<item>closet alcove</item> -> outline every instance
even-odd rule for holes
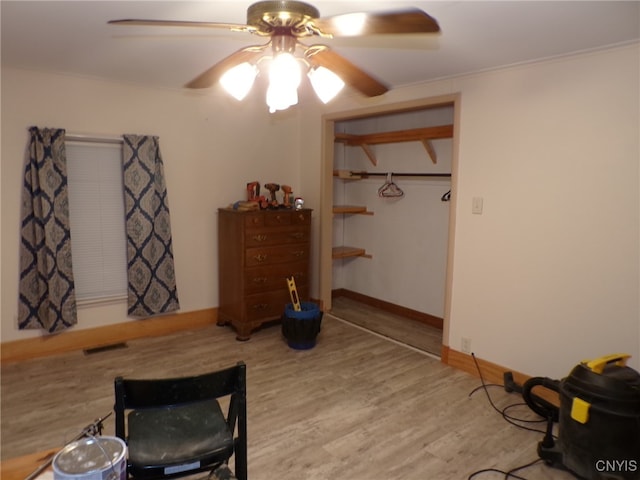
[[[382,112],[353,118],[339,118],[332,122],[332,145],[330,192],[331,198],[331,220],[330,312],[341,318],[436,355],[440,355],[446,306],[450,215],[454,146],[454,102],[397,111]]]

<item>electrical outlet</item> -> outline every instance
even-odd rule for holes
[[[462,353],[469,354],[471,353],[471,339],[467,337],[462,337],[461,342],[461,349]]]

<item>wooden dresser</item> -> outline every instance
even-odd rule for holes
[[[284,209],[244,212],[222,207],[218,212],[219,307],[218,314],[218,325],[232,324],[236,331],[238,340],[248,340],[252,332],[266,322],[280,319],[287,303],[291,303],[286,278],[294,276],[300,299],[307,300],[309,293],[311,209],[289,210]]]

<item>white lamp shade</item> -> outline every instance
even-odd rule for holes
[[[315,92],[322,102],[326,104],[331,100],[341,91],[345,84],[343,80],[340,77],[330,70],[322,66],[309,70],[308,76]]]
[[[266,95],[266,102],[269,108],[270,114],[278,110],[284,110],[298,103],[298,98],[297,89],[289,85],[281,85],[270,83]]]
[[[301,81],[301,70],[299,61],[292,55],[286,52],[277,54],[271,63],[269,73],[269,84],[266,96],[266,101],[270,112],[272,113],[278,110],[284,110],[293,105],[298,104],[298,98],[297,89]]]
[[[301,81],[301,71],[299,62],[291,53],[283,52],[276,55],[270,66],[269,74],[270,84],[288,85],[297,88]]]
[[[247,62],[244,62],[228,70],[224,73],[220,79],[220,82],[225,90],[235,98],[240,101],[244,99],[250,90],[254,82],[258,72],[257,67]]]

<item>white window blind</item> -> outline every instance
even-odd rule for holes
[[[125,221],[122,170],[122,146],[118,144],[73,142],[66,142],[67,166],[73,268],[76,292],[76,298],[79,303],[119,298],[126,298],[127,290]]]

